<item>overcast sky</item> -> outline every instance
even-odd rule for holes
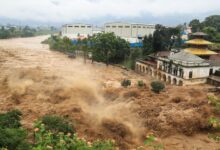
[[[19,23],[23,23],[50,24],[58,24],[78,22],[92,23],[97,24],[101,24],[105,22],[114,21],[126,21],[139,22],[152,23],[173,24],[177,24],[186,22],[194,18],[204,19],[207,15],[220,14],[220,0],[0,0],[0,23],[11,23],[15,22]]]

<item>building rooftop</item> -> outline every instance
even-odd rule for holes
[[[139,23],[135,23],[123,22],[117,21],[119,22],[109,22],[105,23],[105,25],[112,24],[123,24],[136,25],[142,25],[151,26],[155,26],[155,24]]]
[[[206,62],[208,62],[213,66],[220,66],[220,54],[218,54],[210,56],[208,61]]]
[[[172,52],[168,51],[159,51],[161,52],[157,52],[156,55],[158,57],[166,57],[170,56],[170,53]]]
[[[206,61],[201,58],[197,56],[183,50],[181,51],[178,53],[174,54],[170,56],[169,55],[169,59],[176,61],[186,62],[193,63],[202,63]]]
[[[214,43],[207,41],[203,39],[194,39],[192,40],[187,41],[184,43],[191,45],[210,45]]]
[[[203,56],[208,55],[214,55],[218,53],[215,52],[207,49],[195,48],[187,48],[183,50],[190,53],[191,53],[191,54]]]
[[[196,32],[191,35],[196,36],[206,36],[208,35],[202,32]]]

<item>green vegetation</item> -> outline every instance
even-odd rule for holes
[[[111,140],[103,141],[87,142],[86,140],[78,138],[77,134],[76,134],[72,125],[68,121],[61,117],[57,116],[44,116],[41,120],[36,122],[34,128],[35,126],[33,138],[34,143],[29,143],[27,139],[28,135],[27,131],[21,127],[20,121],[22,113],[17,110],[13,110],[6,113],[0,114],[0,150],[46,150],[50,149],[57,150],[111,150],[115,149],[114,144]]]
[[[45,125],[45,129],[48,130],[49,130],[55,133],[60,132],[62,132],[66,134],[66,133],[70,133],[72,134],[74,133],[74,129],[72,124],[71,124],[65,119],[61,117],[57,116],[46,115],[46,117],[45,115],[42,119],[42,123]]]
[[[153,133],[150,133],[150,134],[146,136],[146,140],[144,142],[144,146],[139,147],[137,150],[154,149],[152,150],[164,150],[164,146],[159,142],[158,138],[155,137]]]
[[[212,41],[213,42],[220,42],[220,15],[212,15],[214,16],[210,16],[206,18],[205,19],[205,20],[201,22],[197,19],[192,20],[189,24],[191,27],[192,25],[192,31],[195,32],[202,31],[208,34],[209,36],[208,35],[208,40]]]
[[[148,135],[144,143],[146,146],[151,147],[155,150],[164,150],[164,149],[163,145],[158,142],[157,138],[153,135]]]
[[[62,38],[61,37],[52,35],[50,38],[42,42],[43,43],[47,44],[48,43],[51,50],[54,50],[64,52],[73,52],[71,53],[75,52],[76,48],[77,47],[73,45],[70,39],[66,37]]]
[[[146,84],[142,81],[144,80],[139,80],[137,84],[139,86],[137,87],[143,88],[141,87],[146,87]]]
[[[159,94],[165,87],[165,86],[162,82],[158,81],[155,81],[151,82],[152,91],[154,91],[154,92]]]
[[[181,47],[181,40],[180,35],[181,27],[177,26],[178,27],[168,27],[168,28],[164,26],[158,24],[157,26],[156,24],[156,29],[153,35],[145,36],[143,42],[143,55],[145,56],[155,52],[162,51],[171,50],[171,48],[177,48]]]
[[[127,79],[125,79],[121,82],[121,86],[126,87],[130,86],[131,85],[131,81]]]
[[[20,121],[22,113],[20,111],[16,110],[13,110],[6,113],[0,114],[0,148],[6,148],[9,150],[28,150],[30,149],[30,145],[27,141],[26,139],[27,137],[27,132],[21,126]]]
[[[17,128],[21,127],[20,121],[22,113],[18,110],[13,110],[11,111],[10,111],[4,114],[0,114],[0,127],[3,128]]]
[[[103,141],[105,142],[97,141],[92,143],[88,142],[87,142],[83,139],[78,138],[76,134],[73,134],[69,133],[65,134],[62,132],[56,133],[49,131],[51,130],[46,130],[45,125],[40,122],[37,122],[35,125],[35,139],[36,143],[33,149],[31,150],[43,150],[47,149],[60,150],[112,150],[114,149],[113,144],[111,141]]]
[[[216,113],[218,113],[219,115],[220,111],[220,99],[216,98],[218,97],[212,96],[208,96],[209,104],[210,104],[215,107],[215,109]],[[208,121],[212,128],[217,131],[219,132],[220,130],[220,118],[214,117],[210,117]],[[218,133],[218,135],[214,134],[210,134],[208,135],[210,139],[211,138],[217,141],[220,141],[220,137]]]
[[[55,28],[48,29],[32,28],[28,27],[30,26],[26,26],[24,27],[1,27],[0,30],[0,39],[4,39],[18,37],[30,37],[40,35],[51,34],[57,31],[56,30]]]
[[[119,37],[115,36],[115,34],[113,33],[101,33],[103,34],[98,34],[92,37],[91,39],[92,55],[92,59],[99,62],[103,62],[107,65],[111,64],[109,63],[116,64],[123,62],[128,55],[129,57],[129,51],[130,53],[129,47],[130,49],[129,43],[127,42],[123,39]]]
[[[131,47],[129,56],[126,57],[124,61],[123,63],[122,61],[122,65],[126,67],[127,68],[133,69],[134,71],[135,67],[135,63],[137,59],[139,59],[143,58],[143,50],[140,48],[132,48]]]

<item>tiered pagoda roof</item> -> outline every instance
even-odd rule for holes
[[[192,34],[192,35],[194,38],[194,39],[187,41],[186,44],[189,45],[189,48],[184,49],[184,51],[188,52],[195,55],[202,56],[208,56],[217,54],[217,53],[208,49],[208,46],[213,44],[213,43],[203,39],[203,38],[208,35],[202,32],[197,32]]]
[[[185,42],[187,43],[185,44],[194,45],[209,45],[213,44],[213,43],[203,39],[193,39]]]
[[[218,53],[215,52],[207,49],[193,48],[188,48],[184,49],[185,51],[195,55],[201,55],[199,56],[206,55],[214,55]]]

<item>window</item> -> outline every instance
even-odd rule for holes
[[[133,26],[133,28],[136,28],[136,26]]]
[[[91,28],[91,26],[87,26],[87,28]]]
[[[112,26],[112,28],[116,28],[116,26]]]
[[[125,26],[125,28],[130,28],[130,26]]]
[[[106,28],[110,28],[110,26],[106,26]]]
[[[85,26],[81,26],[81,28],[85,28]]]
[[[118,26],[119,28],[123,28],[123,26]]]
[[[79,28],[79,26],[75,26],[75,28]]]
[[[138,28],[141,28],[141,26],[138,26]]]
[[[213,69],[210,69],[209,74],[209,75],[213,75]]]
[[[72,26],[67,26],[70,27],[74,27]]]
[[[189,78],[191,79],[193,76],[193,72],[191,70],[189,73]]]

